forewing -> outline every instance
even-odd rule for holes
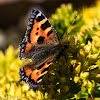
[[[52,49],[50,48],[52,48],[57,45],[59,45],[59,38],[57,33],[53,27],[51,25],[45,16],[41,11],[34,9],[36,10],[33,10],[30,18],[29,19],[29,20],[26,33],[25,36],[25,37],[20,45],[20,48],[19,57],[21,60],[24,59],[30,59],[35,60],[37,59],[37,55],[45,54],[44,53],[47,49],[50,50],[51,50],[52,53]],[[47,50],[48,54],[50,53]],[[34,56],[35,54],[35,58]],[[44,56],[46,55],[42,55]]]
[[[53,27],[51,25],[48,20],[42,12],[38,10],[34,9],[31,14],[30,19],[29,17],[29,22],[27,28],[26,35],[25,36],[27,40],[27,42],[34,44],[44,44],[42,43],[47,42],[53,39],[56,43],[59,43],[59,41],[57,33]]]

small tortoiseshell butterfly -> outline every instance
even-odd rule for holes
[[[20,49],[19,56],[20,60],[29,59],[30,59],[35,62],[33,62],[29,63],[20,68],[19,71],[20,78],[19,82],[24,81],[22,82],[28,83],[31,89],[32,89],[37,86],[37,84],[41,82],[43,77],[48,71],[48,69],[52,63],[52,62],[57,55],[61,52],[66,45],[66,43],[61,43],[61,42],[57,33],[53,27],[49,22],[48,20],[42,12],[36,9],[34,9],[31,14],[31,17],[29,18],[29,22],[28,24],[26,33],[24,38],[21,44],[20,45]]]

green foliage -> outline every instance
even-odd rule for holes
[[[100,97],[100,46],[100,22],[97,20],[95,20],[94,25],[90,26],[88,29],[88,25],[85,25],[81,26],[83,23],[82,16],[79,14],[71,30],[70,35],[77,33],[74,38],[71,36],[66,39],[66,43],[68,43],[68,46],[63,52],[56,60],[50,68],[48,73],[45,76],[43,80],[38,86],[36,91],[32,90],[29,91],[29,86],[23,83],[18,84],[19,76],[18,74],[19,68],[29,61],[22,61],[17,57],[18,53],[19,50],[14,50],[12,46],[9,46],[4,55],[1,50],[0,53],[0,97],[18,97],[19,99],[30,100],[46,100],[44,99],[50,100],[54,99],[58,100],[73,99],[91,98],[96,97]],[[65,5],[63,4],[60,9],[58,7],[56,14],[51,16],[53,17],[49,19],[52,24],[57,30],[61,37],[65,37],[66,33],[64,34],[71,24],[74,19],[75,15],[77,15],[77,11],[73,11],[72,7],[69,3],[69,5]],[[78,39],[79,43],[76,42]],[[61,40],[63,43],[63,39]]]
[[[99,34],[100,26],[100,22],[97,20],[95,20],[94,24],[92,26],[84,25],[81,27],[81,31],[77,33],[76,37],[79,42],[79,43],[84,45],[88,43],[88,41],[92,41],[92,37],[96,35],[98,36]]]
[[[99,24],[99,22],[96,23],[98,23],[97,27],[95,24],[91,29],[91,31],[94,35],[90,37],[92,38],[90,42],[88,39],[88,43],[85,45],[76,44],[77,45],[71,45],[71,44],[75,44],[75,38],[74,37],[70,37],[68,41],[69,41],[70,45],[69,43],[68,48],[62,53],[64,54],[59,57],[61,58],[56,59],[56,61],[51,67],[49,72],[44,79],[42,85],[43,83],[43,91],[48,92],[51,99],[55,99],[60,100],[62,97],[69,98],[73,96],[74,95],[76,99],[83,98],[89,98],[96,97],[92,94],[95,92],[94,90],[96,86],[97,83],[100,83],[100,48],[100,37],[98,29],[94,31],[93,27],[97,28]],[[100,94],[100,91],[99,90],[95,90],[98,91]],[[79,93],[79,94],[76,93],[80,92]],[[59,90],[60,92],[57,91]],[[88,34],[90,34],[89,32]],[[59,98],[60,96],[61,98]]]
[[[77,16],[77,17],[74,23],[71,28],[71,32],[68,34],[70,35],[74,34],[75,36],[76,32],[78,32],[80,28],[83,24],[83,22],[81,14],[78,14],[78,12],[73,10],[72,5],[70,4],[67,5],[63,4],[62,3],[61,7],[56,10],[55,14],[53,14],[49,20],[52,25],[56,30],[59,34],[61,38],[62,36],[63,38],[63,34],[66,32],[68,32],[70,27],[72,23],[75,18],[76,14]]]

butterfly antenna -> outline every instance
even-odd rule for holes
[[[64,40],[66,40],[66,38],[67,38],[72,26],[74,23],[77,17],[77,15],[76,15],[69,29],[67,33],[67,35],[66,35]]]

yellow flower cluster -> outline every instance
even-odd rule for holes
[[[76,70],[78,66],[78,70],[76,72],[78,71],[77,78],[75,75],[74,79],[76,82],[80,82],[81,80],[82,84],[81,88],[83,89],[81,93],[76,96],[80,96],[78,98],[82,97],[83,94],[84,96],[84,92],[87,93],[84,91],[88,91],[88,96],[89,94],[93,95],[94,88],[93,90],[93,88],[97,85],[95,84],[100,84],[100,30],[99,32],[100,28],[100,22],[97,20],[96,20],[93,26],[89,29],[86,30],[88,31],[84,31],[83,34],[84,35],[78,34],[78,40],[80,36],[80,40],[83,36],[84,39],[84,41],[88,39],[86,38],[84,38],[84,37],[87,32],[87,35],[89,35],[91,31],[92,36],[90,38],[92,39],[88,40],[88,43],[82,44],[81,45],[81,49],[80,47],[79,52],[77,56],[78,58],[79,63],[80,61],[80,67],[79,64],[76,68]],[[99,91],[98,88],[97,91]],[[100,95],[100,92],[99,93]]]
[[[16,99],[27,100],[46,100],[44,99],[50,100],[54,99],[59,100],[72,99],[77,98],[75,99],[85,98],[98,97],[100,93],[98,86],[100,89],[99,83],[100,85],[100,22],[97,20],[95,20],[94,24],[90,26],[85,25],[81,26],[84,23],[82,22],[86,23],[86,19],[84,19],[84,16],[89,15],[87,12],[89,9],[91,12],[90,8],[85,8],[88,9],[83,11],[83,16],[79,15],[79,16],[75,23],[72,27],[72,30],[76,30],[75,26],[78,26],[77,31],[70,31],[74,34],[77,32],[77,33],[75,37],[71,36],[66,39],[66,41],[68,44],[68,46],[56,59],[52,66],[50,67],[49,71],[45,76],[42,82],[37,86],[36,91],[32,90],[29,91],[29,86],[26,84],[22,83],[18,84],[19,78],[19,74],[18,76],[19,68],[28,62],[30,61],[28,60],[23,61],[19,60],[18,55],[19,49],[15,50],[11,44],[5,52],[5,55],[1,50],[0,53],[0,99],[10,99],[12,100],[18,98]],[[61,32],[60,35],[61,37],[65,37],[63,30],[66,31],[66,27],[69,28],[70,24],[73,20],[75,16],[77,13],[77,11],[73,11],[71,4],[67,5],[67,6],[63,4],[59,9],[58,7],[56,14],[52,14],[52,19],[50,19],[50,21],[57,29],[58,33]],[[99,9],[99,6],[95,6],[97,7],[91,7],[91,9]],[[80,42],[75,42],[78,40]],[[99,1],[97,5],[99,5]],[[83,20],[82,21],[82,16],[83,18]],[[89,23],[91,23],[90,20]],[[63,43],[63,38],[62,41]]]
[[[8,98],[10,100],[17,100],[15,99],[24,100],[28,100],[26,99],[34,100],[32,99],[38,100],[42,100],[44,98],[42,93],[39,91],[34,92],[33,90],[29,91],[29,87],[28,85],[23,83],[19,84],[18,85],[19,77],[19,73],[18,75],[19,70],[19,66],[20,67],[25,64],[26,60],[25,62],[20,60],[19,61],[18,55],[18,51],[20,50],[16,49],[18,50],[14,50],[13,46],[10,45],[7,50],[6,49],[5,56],[1,50],[0,53],[0,99],[2,99],[3,100]]]
[[[93,25],[93,23],[95,20],[96,19],[100,20],[100,1],[98,0],[97,0],[96,5],[88,8],[84,7],[83,6],[82,13],[82,17],[85,23],[85,24],[89,25]]]

